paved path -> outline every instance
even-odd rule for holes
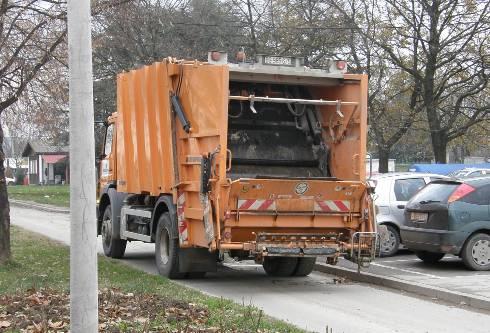
[[[392,291],[357,283],[333,284],[333,276],[319,273],[314,273],[304,278],[272,278],[265,276],[261,267],[250,263],[230,264],[220,269],[218,273],[209,275],[206,279],[179,281],[184,285],[195,288],[212,295],[232,299],[240,303],[251,304],[261,308],[270,315],[315,332],[324,332],[327,326],[333,328],[333,333],[361,333],[422,332],[441,333],[445,332],[488,333],[490,326],[490,315],[486,313],[474,312],[467,309],[435,303],[428,300],[413,297]],[[12,207],[11,211],[13,224],[39,233],[68,244],[69,240],[69,215],[17,207]],[[153,258],[154,246],[135,242],[130,244],[124,262],[132,266],[150,273],[156,273]],[[99,252],[101,247],[99,239]]]

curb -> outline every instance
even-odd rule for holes
[[[61,213],[66,214],[70,214],[70,210],[67,208],[58,207],[50,205],[39,204],[37,203],[26,201],[17,200],[13,199],[9,199],[9,203],[14,206],[17,206],[27,208],[40,210],[48,212]]]
[[[315,264],[315,270],[321,272],[339,276],[351,280],[359,282],[382,286],[415,294],[432,298],[436,298],[459,306],[464,305],[475,308],[490,311],[490,299],[478,296],[445,289],[418,283],[410,282],[391,277],[387,277],[366,272],[357,273],[357,271],[346,268],[324,264]]]

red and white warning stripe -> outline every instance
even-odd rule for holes
[[[185,193],[181,193],[178,197],[177,204],[177,216],[178,220],[179,240],[180,244],[186,244],[188,241],[188,222],[185,218],[184,214],[185,204]]]
[[[328,212],[349,212],[350,210],[350,205],[351,207],[350,201],[346,200],[319,200],[315,201],[315,211]]]
[[[276,210],[276,205],[274,200],[266,199],[239,199],[238,202],[238,210],[245,210],[266,211],[272,211]]]

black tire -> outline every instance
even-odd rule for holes
[[[102,242],[104,254],[108,257],[115,258],[122,258],[124,255],[127,243],[127,241],[119,239],[114,239],[113,235],[118,231],[114,229],[114,225],[112,222],[112,212],[111,205],[108,205],[104,211],[101,228]]]
[[[186,274],[179,271],[179,242],[179,238],[171,235],[177,235],[176,230],[173,230],[175,227],[168,213],[164,213],[159,217],[155,240],[155,255],[156,265],[160,275],[173,279],[181,279],[186,277]]]
[[[434,264],[440,261],[445,255],[445,253],[439,253],[424,251],[415,251],[415,255],[425,263],[430,264]]]
[[[380,257],[387,257],[395,255],[398,251],[400,244],[400,235],[398,230],[394,227],[390,225],[386,225],[388,235],[388,239],[380,244]]]
[[[290,257],[265,257],[263,263],[263,267],[268,276],[283,277],[292,276],[296,269],[298,262],[298,258]]]
[[[479,271],[483,271],[490,270],[490,235],[479,233],[473,235],[467,240],[465,245],[461,253],[461,257],[466,267],[471,270]]]
[[[294,272],[293,273],[294,276],[302,277],[308,275],[313,271],[316,260],[316,257],[310,258],[312,257],[307,257],[305,258],[298,258],[298,262]]]

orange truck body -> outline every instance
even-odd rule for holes
[[[155,242],[159,212],[169,212],[177,227],[179,249],[204,249],[210,253],[231,252],[253,257],[259,263],[269,256],[309,257],[326,254],[332,264],[342,254],[352,257],[353,250],[357,248],[357,261],[365,252],[366,261],[373,257],[373,245],[361,241],[356,235],[376,235],[370,192],[365,173],[368,80],[366,75],[341,73],[325,74],[303,70],[290,71],[264,66],[249,66],[244,69],[237,65],[194,61],[181,61],[169,59],[120,74],[117,79],[117,111],[108,118],[108,126],[112,128],[106,139],[99,181],[99,225],[108,204],[124,207],[140,208],[151,213],[139,217],[138,226],[124,236],[124,229],[131,217],[124,219],[125,227],[114,222],[124,216],[119,209],[113,215],[112,237]],[[300,133],[307,133],[306,146],[313,140],[301,124],[313,112],[316,118],[314,123],[322,149],[328,152],[328,174],[311,176],[299,162],[288,162],[288,156],[305,154],[301,145],[292,153],[287,152],[271,162],[264,156],[295,146],[295,142],[274,147],[273,128],[291,128],[302,141]],[[302,94],[315,103],[307,115],[291,117],[281,98],[291,97],[281,92],[284,86],[300,87]],[[173,95],[178,95],[181,108],[190,125],[184,129],[172,103]],[[283,115],[281,121],[260,118],[270,105],[285,108],[269,112]],[[124,194],[125,200],[118,205],[111,204],[115,193]],[[255,172],[253,177],[234,174],[234,168]],[[290,99],[286,104],[291,109],[293,104],[298,111],[302,101]],[[250,160],[242,151],[256,149]],[[157,207],[163,197],[167,198],[163,208]],[[262,132],[264,139],[249,138]],[[236,109],[246,120],[236,119]],[[266,149],[257,146],[268,143],[272,146]],[[308,156],[311,170],[317,168]],[[286,175],[270,170],[288,170]],[[278,130],[275,136],[289,137]],[[246,140],[243,147],[238,144],[245,136]],[[297,122],[291,126],[290,118]],[[240,128],[232,133],[230,128]],[[209,173],[203,176],[205,168]]]

